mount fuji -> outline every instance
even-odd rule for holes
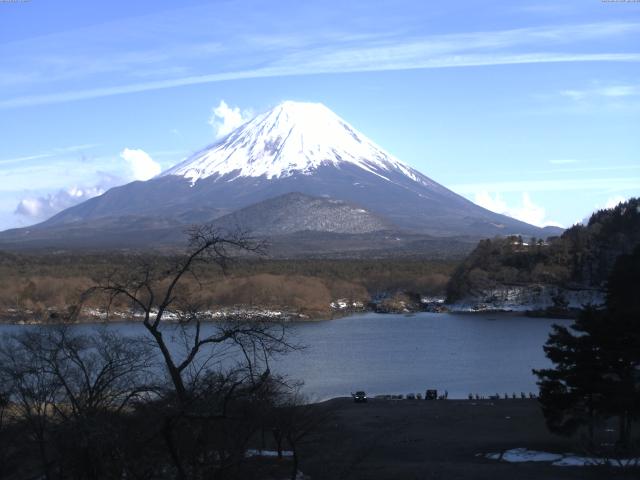
[[[269,236],[279,236],[305,231],[316,231],[334,235],[348,234],[353,244],[353,235],[371,235],[376,232],[400,232],[412,236],[480,238],[511,234],[531,235],[541,237],[558,233],[559,229],[538,227],[486,210],[442,186],[385,151],[322,104],[287,101],[245,123],[230,134],[148,181],[137,181],[111,189],[102,195],[65,210],[35,226],[0,233],[0,244],[51,246],[121,247],[181,243],[184,226],[195,223],[214,222],[223,226],[235,222],[239,227]]]

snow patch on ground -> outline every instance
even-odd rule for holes
[[[278,452],[274,450],[270,450],[248,449],[245,454],[246,457],[256,457],[254,456],[263,457],[278,457]],[[282,457],[293,457],[293,451],[282,450]]]
[[[527,462],[553,462],[562,459],[564,455],[532,450],[528,450],[524,448],[517,448],[506,451],[501,454],[490,454],[486,457],[493,459],[505,461],[510,463]]]
[[[330,307],[335,310],[356,309],[364,309],[364,303],[360,301],[354,301],[347,299],[338,299],[330,303]]]
[[[207,321],[216,320],[223,320],[228,318],[237,319],[251,319],[258,320],[262,319],[279,320],[288,320],[296,315],[278,310],[263,309],[250,307],[232,307],[218,310],[210,310],[198,312],[197,316],[199,320]],[[103,309],[95,308],[85,308],[82,313],[91,318],[101,321],[111,320],[114,321],[140,320],[144,317],[144,313],[140,311],[107,311]],[[164,321],[177,321],[185,319],[185,313],[174,311],[165,311],[162,317]],[[152,318],[158,313],[155,309],[151,313]]]
[[[524,448],[515,448],[499,453],[489,453],[484,455],[484,458],[512,463],[529,462],[547,462],[554,466],[569,467],[581,467],[603,465],[627,468],[640,467],[640,458],[620,459],[613,459],[581,456],[570,453],[565,454],[561,454],[531,450]]]
[[[445,298],[444,297],[434,296],[423,296],[425,295],[421,296],[420,301],[423,304],[444,304],[445,300]]]

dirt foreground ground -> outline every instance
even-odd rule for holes
[[[426,401],[422,400],[383,400],[371,399],[366,404],[355,404],[351,399],[339,398],[314,406],[314,408],[330,409],[333,413],[318,433],[308,438],[301,448],[300,470],[313,480],[330,479],[436,479],[440,480],[471,479],[512,480],[626,478],[638,478],[639,472],[623,472],[618,469],[595,467],[560,467],[538,462],[510,463],[487,459],[482,455],[521,447],[541,451],[566,453],[570,452],[581,453],[577,442],[550,434],[546,428],[537,400],[483,400],[479,401],[453,400]]]

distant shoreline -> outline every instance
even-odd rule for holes
[[[268,321],[281,322],[286,324],[322,322],[345,319],[350,317],[371,314],[384,316],[393,315],[408,317],[413,317],[420,314],[427,313],[445,316],[449,314],[471,316],[511,316],[535,319],[570,320],[576,317],[577,313],[569,316],[555,315],[549,315],[543,310],[505,310],[501,309],[489,310],[453,310],[431,311],[426,310],[397,312],[382,312],[371,309],[366,309],[354,311],[340,311],[327,315],[312,316],[298,313],[275,310],[268,310],[252,309],[254,310],[223,311],[219,314],[205,317],[200,320],[204,323],[214,323],[230,319],[236,320],[241,316],[247,321]],[[102,325],[136,323],[143,321],[137,315],[125,314],[118,312],[110,315],[108,320],[101,315],[87,315],[72,321],[59,317],[51,317],[45,320],[29,319],[19,319],[17,312],[10,315],[0,315],[0,325],[30,326],[43,325]],[[168,315],[162,321],[168,324],[177,323],[178,319]]]

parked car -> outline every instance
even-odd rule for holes
[[[367,397],[365,392],[363,391],[356,391],[354,395],[352,392],[352,396],[353,398],[355,403],[366,403],[367,401]]]

